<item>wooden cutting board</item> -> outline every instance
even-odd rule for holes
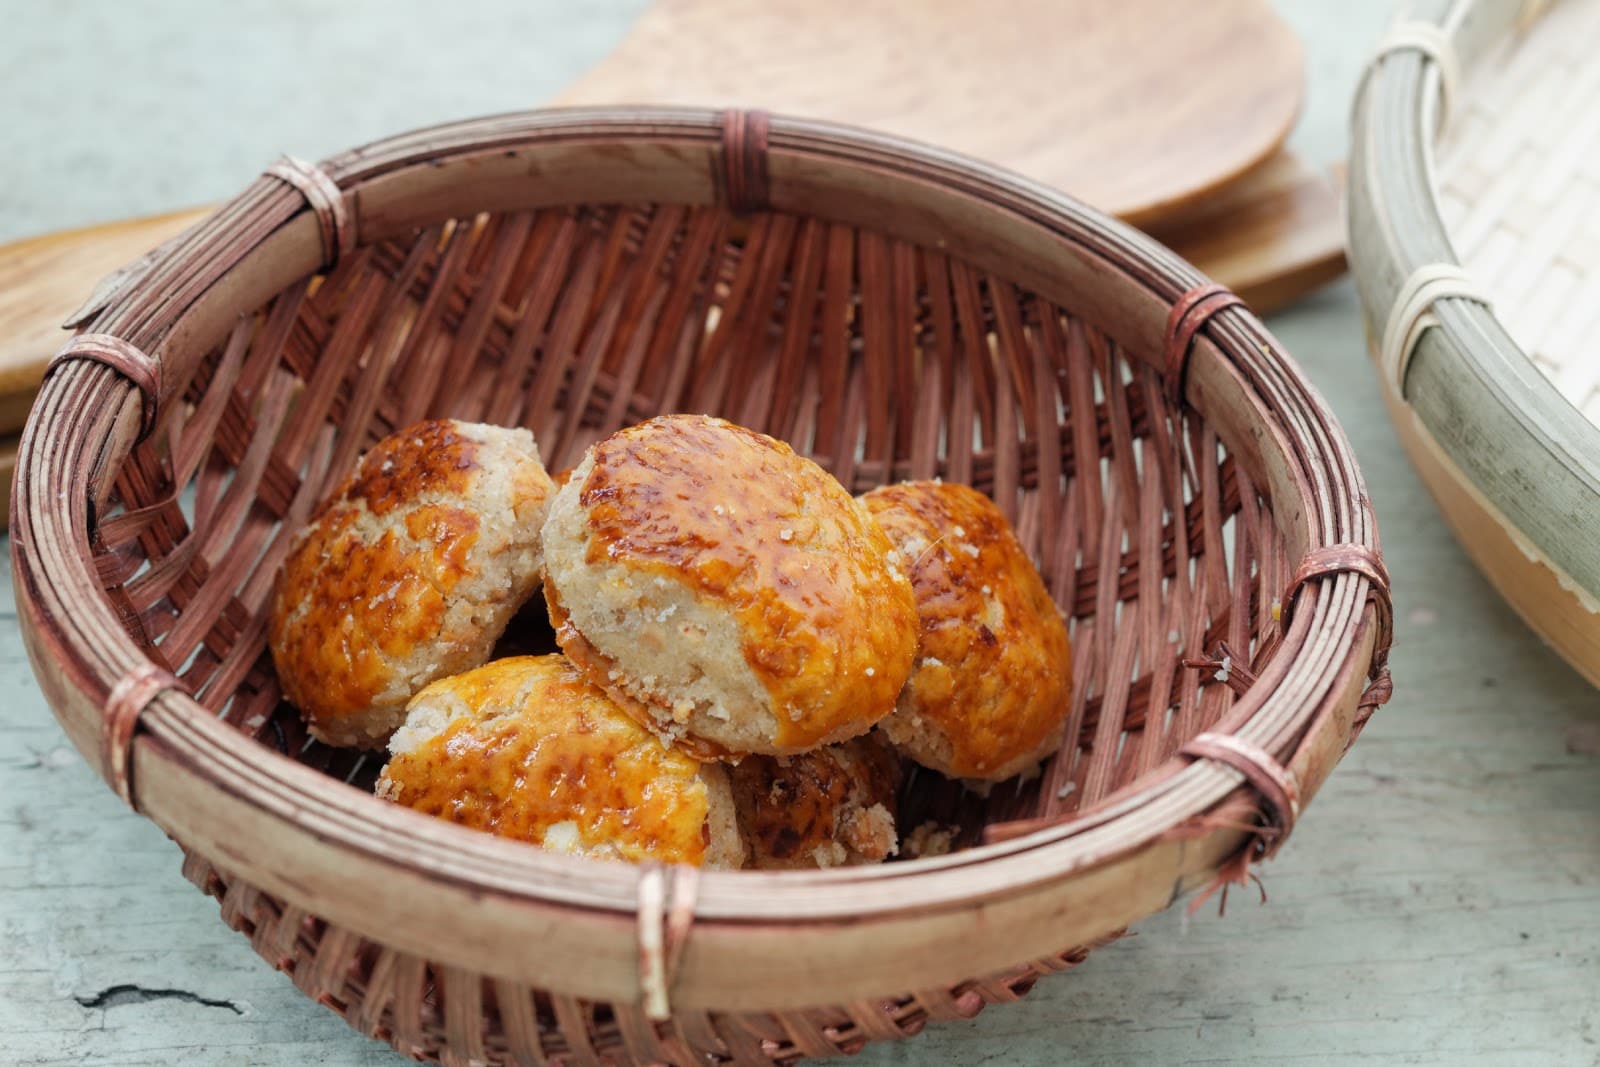
[[[1281,151],[1246,175],[1189,206],[1183,213],[1146,227],[1147,231],[1208,275],[1237,292],[1259,314],[1270,314],[1345,273],[1345,230],[1341,209],[1341,172],[1327,173],[1312,167],[1290,152]]]
[[[14,474],[20,440],[16,435],[0,436],[0,531],[8,526],[10,509],[10,489]]]
[[[984,4],[939,0],[656,0],[613,52],[556,98],[554,104],[669,104],[755,107],[867,126],[940,145],[1007,166],[1141,226],[1167,217],[1263,162],[1281,146],[1298,113],[1304,91],[1304,54],[1300,41],[1263,0],[990,0]]]
[[[98,282],[204,216],[211,209],[199,209],[47,234],[0,246],[0,437],[20,431],[47,361],[66,340],[61,323],[87,300]]]

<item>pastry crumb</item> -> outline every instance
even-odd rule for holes
[[[901,840],[898,854],[907,859],[929,858],[946,855],[952,852],[959,831],[956,827],[943,825],[929,819],[920,824]]]

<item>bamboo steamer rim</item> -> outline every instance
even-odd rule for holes
[[[1475,69],[1497,44],[1514,34],[1536,32],[1549,0],[1420,0],[1400,15],[1363,76],[1352,115],[1353,134],[1347,205],[1348,245],[1372,353],[1389,407],[1411,421],[1401,434],[1416,463],[1437,480],[1447,470],[1455,485],[1434,484],[1435,495],[1467,493],[1483,507],[1482,523],[1457,524],[1457,533],[1523,617],[1594,683],[1600,686],[1600,555],[1586,538],[1572,535],[1600,517],[1600,430],[1566,397],[1508,332],[1494,308],[1494,291],[1480,291],[1465,273],[1440,211],[1434,167],[1435,144],[1449,120],[1450,82]],[[1514,544],[1519,567],[1539,571],[1538,581],[1514,582],[1506,564],[1491,567],[1483,561],[1502,543]],[[1530,599],[1535,588],[1556,587],[1555,595]],[[1420,48],[1406,42],[1407,37],[1428,39]]]
[[[577,859],[458,829],[346,788],[226,727],[181,690],[157,689],[128,742],[140,809],[175,837],[268,889],[366,935],[445,961],[617,1001],[639,997],[634,926],[642,869]],[[693,1005],[786,1007],[877,994],[881,975],[852,958],[853,946],[891,946],[934,931],[950,946],[917,981],[953,981],[1026,958],[1041,916],[1068,884],[1106,884],[1102,910],[1065,927],[1088,942],[1162,906],[1179,891],[1207,878],[1247,835],[1223,825],[1174,840],[1174,831],[1240,794],[1241,774],[1214,760],[1177,758],[1071,823],[940,858],[887,866],[810,872],[703,872],[674,1000]],[[825,213],[991,262],[1104,329],[1138,359],[1158,360],[1169,307],[1206,280],[1162,246],[1061,194],[994,167],[900,139],[829,124],[774,116],[765,132],[767,199],[773,210]],[[724,119],[697,109],[571,109],[500,116],[421,130],[333,157],[320,168],[339,189],[357,243],[462,212],[604,198],[714,203]],[[140,434],[144,397],[111,367],[76,359],[49,376],[25,435],[15,495],[17,587],[26,640],[47,694],[80,750],[99,750],[105,705],[118,682],[149,664],[101,590],[84,540],[94,506]],[[1292,559],[1344,545],[1378,559],[1377,530],[1351,449],[1323,402],[1252,313],[1228,306],[1197,335],[1184,379],[1187,398],[1270,495]],[[321,266],[337,244],[298,186],[264,177],[178,242],[95,316],[88,328],[122,338],[164,366],[163,383],[180,382],[238,314]],[[1388,594],[1363,574],[1338,569],[1303,585],[1280,649],[1257,682],[1214,729],[1283,762],[1308,801],[1350,740],[1356,697],[1387,651],[1373,597]],[[362,898],[363,880],[382,871],[430,906],[456,909],[451,940],[424,928],[397,927]],[[789,974],[783,990],[752,991],[720,978],[728,963],[781,944]],[[543,936],[547,953],[483,959],[510,928]],[[580,979],[563,982],[567,963],[585,953],[594,963]]]

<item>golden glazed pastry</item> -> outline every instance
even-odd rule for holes
[[[406,720],[390,740],[391,759],[378,778],[378,796],[472,828],[574,854],[632,861],[653,860],[725,868],[740,867],[743,855],[725,770],[718,763],[703,764],[663,744],[584,679],[563,655],[507,658],[428,686],[411,701]]]
[[[924,481],[884,486],[861,498],[903,556],[915,591],[922,637],[916,665],[894,713],[880,729],[904,756],[951,777],[996,782],[1032,769],[1059,747],[1071,690],[1071,661],[1066,628],[1055,603],[1003,514],[988,497],[964,485]]]
[[[895,813],[901,777],[899,760],[875,732],[847,742],[788,757],[751,756],[729,769],[739,827],[748,852],[747,866],[768,869],[816,868],[879,862],[897,852]]]
[[[279,576],[271,609],[268,643],[285,697],[301,711],[313,736],[331,745],[379,748],[402,720],[408,700],[432,680],[482,665],[512,615],[540,585],[543,565],[538,536],[553,488],[530,432],[451,421],[426,421],[379,441],[295,542]]]
[[[703,757],[737,757],[750,753],[791,754],[861,735],[890,712],[909,673],[917,639],[916,606],[891,544],[866,512],[827,472],[770,437],[709,417],[670,414],[619,432],[593,446],[555,498],[544,530],[547,599],[563,651],[589,676],[651,727]]]

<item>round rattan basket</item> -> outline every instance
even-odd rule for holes
[[[1424,0],[1394,24],[1370,67],[1356,105],[1349,185],[1349,251],[1387,404],[1402,443],[1470,556],[1522,617],[1591,682],[1600,685],[1600,542],[1591,533],[1600,523],[1600,371],[1592,329],[1600,320],[1600,156],[1596,108],[1600,71],[1591,52],[1600,32],[1598,0]]]
[[[101,288],[47,379],[25,435],[15,499],[14,564],[22,624],[42,687],[69,735],[122,795],[184,846],[187,876],[221,901],[222,917],[309,995],[406,1054],[453,1063],[763,1063],[843,1053],[1009,1000],[1190,889],[1237,879],[1277,846],[1387,690],[1388,596],[1373,519],[1351,451],[1324,405],[1255,317],[1155,243],[1057,193],[971,160],[858,130],[739,112],[574,110],[512,115],[421,131],[311,165],[281,162],[205,223]],[[794,442],[856,491],[905,476],[954,478],[983,488],[1009,513],[1073,625],[1076,680],[1064,746],[1038,779],[981,797],[923,779],[908,786],[902,820],[956,824],[969,847],[941,857],[822,872],[695,872],[591,861],[545,852],[398,809],[369,795],[374,763],[308,741],[263,655],[263,607],[291,531],[375,437],[428,413],[531,426],[555,470],[612,428],[666,410],[714,411]]]

